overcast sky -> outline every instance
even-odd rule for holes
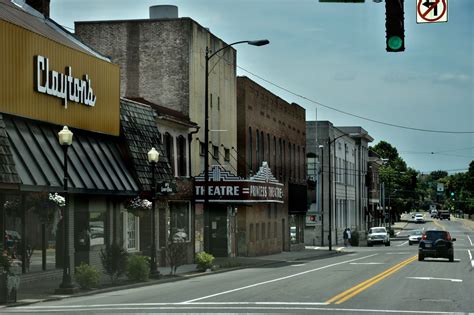
[[[336,126],[362,126],[375,139],[372,146],[384,139],[395,146],[408,165],[420,171],[467,169],[469,162],[474,159],[474,0],[449,0],[448,23],[416,24],[416,2],[421,0],[405,0],[405,53],[386,53],[385,48],[385,5],[367,0],[364,4],[320,3],[316,0],[173,0],[165,1],[131,0],[51,0],[51,18],[66,27],[73,28],[75,21],[148,18],[148,6],[162,4],[178,5],[180,17],[190,17],[226,42],[267,38],[272,43],[262,47],[243,45],[236,46],[238,53],[238,75],[246,75],[288,102],[294,102],[306,108],[306,120],[314,120],[317,112],[317,120],[329,120]],[[472,132],[463,134],[423,132],[388,126],[341,113],[327,108],[318,103],[373,120],[420,129],[463,132]]]

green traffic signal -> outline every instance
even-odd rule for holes
[[[393,50],[396,51],[397,51],[401,48],[403,44],[403,40],[398,36],[391,36],[388,40],[388,47]]]
[[[452,197],[456,194],[453,192],[450,193]]]

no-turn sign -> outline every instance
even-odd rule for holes
[[[417,23],[432,23],[447,22],[448,18],[448,0],[417,0]]]

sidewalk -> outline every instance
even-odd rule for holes
[[[462,218],[458,218],[454,216],[451,216],[451,220],[454,221],[459,221],[466,227],[472,230],[474,230],[474,220],[471,220]]]
[[[296,261],[321,259],[336,256],[343,253],[334,249],[331,253],[325,248],[313,247],[300,251],[284,252],[271,255],[252,257],[216,258],[213,264],[218,267],[214,271],[206,272],[197,272],[195,264],[189,264],[178,267],[176,276],[170,276],[170,267],[158,267],[161,277],[158,279],[151,279],[146,282],[133,283],[128,281],[124,278],[119,281],[120,285],[113,285],[109,278],[104,275],[102,280],[100,289],[86,291],[82,291],[73,295],[58,295],[53,292],[59,287],[62,277],[62,270],[56,270],[49,273],[47,278],[28,282],[21,282],[16,304],[10,304],[9,306],[25,305],[48,300],[55,300],[65,298],[72,296],[81,296],[139,287],[187,279],[192,277],[203,276],[215,273],[224,272],[244,268],[269,266],[279,264],[290,264]],[[0,305],[0,309],[5,306]],[[21,278],[26,278],[26,275]]]

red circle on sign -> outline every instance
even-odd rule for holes
[[[419,0],[417,8],[419,14],[421,18],[427,21],[434,22],[442,18],[446,12],[447,8],[447,4],[446,4],[445,0],[437,0],[435,4],[436,5],[437,5],[441,2],[440,1],[442,2],[443,9],[441,13],[438,17],[431,19],[426,17],[426,15],[432,11],[432,5],[426,12],[422,13],[421,10],[421,6],[423,1],[427,1],[425,0]]]

